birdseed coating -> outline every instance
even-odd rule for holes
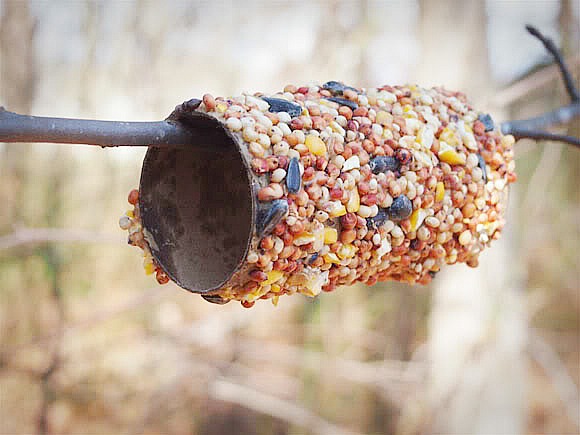
[[[324,84],[299,87],[289,85],[276,95],[257,94],[226,98],[205,95],[197,110],[215,117],[234,135],[253,175],[260,211],[244,264],[220,290],[209,293],[223,301],[238,300],[248,308],[258,299],[270,299],[276,305],[280,295],[299,293],[313,297],[341,286],[361,282],[371,286],[378,281],[392,280],[413,284],[427,284],[443,265],[461,262],[473,267],[477,266],[479,253],[502,231],[509,184],[516,180],[513,152],[514,137],[502,135],[489,116],[472,109],[463,94],[439,88],[427,89],[413,85],[358,89],[335,81]],[[131,191],[128,202],[135,206],[120,219],[120,227],[129,231],[129,242],[144,249],[146,273],[156,274],[159,283],[170,280],[153,258],[142,232],[136,191]]]

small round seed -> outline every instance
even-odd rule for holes
[[[274,170],[271,175],[271,178],[270,178],[272,182],[279,183],[284,179],[286,175],[286,171],[284,169],[280,168]]]
[[[435,228],[439,227],[440,223],[439,219],[435,218],[437,217],[430,216],[425,219],[425,224],[433,228]]]
[[[131,226],[131,219],[127,216],[122,216],[119,220],[119,225],[121,229],[126,230]]]
[[[226,120],[226,127],[230,130],[236,132],[241,130],[242,128],[242,123],[239,118],[231,117]]]
[[[214,110],[216,106],[216,102],[214,97],[210,94],[207,94],[203,95],[202,100],[205,106],[206,110],[210,111]]]
[[[460,235],[458,240],[459,240],[460,245],[464,246],[469,244],[470,243],[472,239],[472,235],[470,231],[468,230],[464,230]]]

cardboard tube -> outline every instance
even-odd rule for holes
[[[385,280],[427,284],[443,265],[463,262],[476,267],[478,254],[501,232],[509,183],[514,182],[513,137],[502,135],[489,116],[472,109],[461,93],[408,86],[356,89],[335,81],[319,86],[292,88],[273,96],[247,95],[229,99],[208,97],[183,104],[168,119],[186,126],[199,143],[195,146],[170,149],[149,148],[143,164],[138,205],[133,216],[123,218],[132,242],[146,250],[146,270],[156,270],[161,283],[165,274],[178,285],[217,304],[237,299],[249,307],[258,299],[272,299],[276,304],[279,295],[300,293],[311,296],[359,281],[370,285]]]

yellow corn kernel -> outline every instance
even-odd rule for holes
[[[273,270],[267,273],[267,278],[266,280],[261,282],[261,286],[269,285],[277,281],[283,276],[283,271]]]
[[[421,209],[417,209],[411,214],[410,219],[411,231],[416,231],[422,224],[427,215],[426,211],[424,209],[420,208]]]
[[[445,191],[444,183],[442,182],[438,182],[436,186],[436,192],[435,201],[438,202],[442,201],[444,197]]]
[[[215,110],[219,113],[225,113],[226,109],[227,111],[228,105],[225,103],[218,103]]]
[[[413,106],[407,105],[406,104],[403,108],[403,117],[407,119],[416,119],[417,117],[417,113],[413,110]]]
[[[346,208],[348,212],[357,213],[360,207],[360,197],[357,189],[355,187],[350,193],[350,195]]]
[[[276,284],[272,284],[271,288],[271,292],[275,293],[279,293],[281,290],[281,289],[280,285]]]
[[[440,148],[438,154],[440,160],[449,164],[454,165],[462,165],[466,163],[466,157],[458,153],[454,147],[450,146],[447,142],[441,141],[440,144]]]
[[[461,143],[460,138],[457,133],[457,132],[448,127],[446,127],[442,132],[439,138],[440,141],[444,141],[445,142],[449,145],[453,147],[455,147]]]
[[[449,150],[441,153],[439,153],[439,159],[442,161],[447,163],[451,165],[463,165],[466,163],[466,159],[455,151],[453,150]]]
[[[340,260],[335,253],[328,253],[323,256],[323,257],[326,264],[340,264]]]
[[[310,297],[316,297],[322,290],[322,286],[326,280],[327,274],[323,275],[317,274],[309,276],[303,286],[299,291],[303,294]]]
[[[125,214],[126,216],[130,218],[134,218],[134,211],[132,210],[127,210]]]
[[[144,267],[146,275],[150,275],[154,273],[155,271],[155,265],[152,263],[149,262],[144,265]]]
[[[339,217],[344,215],[348,212],[347,211],[344,205],[341,204],[339,207],[335,207],[334,209],[329,212],[329,216],[332,217]]]
[[[354,257],[355,254],[357,249],[356,247],[350,244],[345,244],[338,250],[337,255],[340,259],[345,259]]]
[[[326,227],[324,230],[324,243],[327,244],[332,244],[337,242],[338,236],[337,230],[334,228]]]
[[[318,156],[324,156],[326,153],[326,146],[323,140],[319,137],[313,134],[306,136],[305,140],[305,144],[308,148],[311,153]]]

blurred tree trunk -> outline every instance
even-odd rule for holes
[[[33,41],[34,33],[34,19],[31,15],[28,2],[22,1],[0,1],[0,105],[20,113],[29,114],[32,107],[35,85],[35,77]],[[25,262],[17,258],[10,261],[0,261],[0,277],[2,277],[0,313],[0,353],[4,346],[16,343],[37,325],[39,295],[36,292],[35,281]],[[24,224],[26,219],[25,202],[26,189],[30,175],[29,170],[30,144],[7,145],[0,145],[0,234],[12,231],[13,224]],[[0,418],[0,433],[36,433],[35,421],[40,394],[36,380],[29,378],[23,374],[3,367],[0,371],[0,403],[7,411],[1,413],[8,416],[12,412],[20,416],[24,414],[30,418],[19,422],[18,418],[8,419]],[[9,398],[4,392],[10,389],[10,382],[26,393],[27,403],[12,404],[14,397]],[[11,286],[6,284],[5,277],[14,275],[15,270],[22,278],[21,285],[26,291],[12,292]],[[31,299],[38,303],[30,303]]]
[[[524,300],[515,282],[508,282],[510,258],[511,247],[509,227],[502,240],[494,243],[492,248],[482,254],[479,268],[471,269],[463,265],[457,265],[441,273],[435,281],[430,327],[429,350],[431,367],[429,400],[426,432],[453,434],[520,434],[525,427],[524,392],[526,366],[524,355],[526,321],[524,311]],[[421,4],[422,53],[421,82],[436,85],[442,84],[463,91],[477,107],[493,89],[489,69],[486,39],[486,17],[485,2],[477,0],[462,1],[446,0],[437,1],[423,0]],[[447,76],[438,77],[438,71]]]
[[[28,2],[6,1],[1,11],[0,26],[0,88],[1,104],[16,112],[23,113],[30,113],[34,90],[34,77],[32,41],[34,29],[34,22],[29,10]]]
[[[28,2],[8,1],[0,5],[0,105],[16,112],[26,114],[30,113],[33,99],[34,87],[34,57],[32,41],[34,30],[34,22],[29,10]],[[1,151],[0,169],[5,173],[9,184],[0,187],[0,199],[3,205],[4,212],[0,221],[0,231],[10,223],[18,222],[22,217],[16,208],[17,200],[21,193],[21,189],[25,179],[26,165],[26,158],[29,151],[29,146],[19,145],[15,146],[7,146]]]

